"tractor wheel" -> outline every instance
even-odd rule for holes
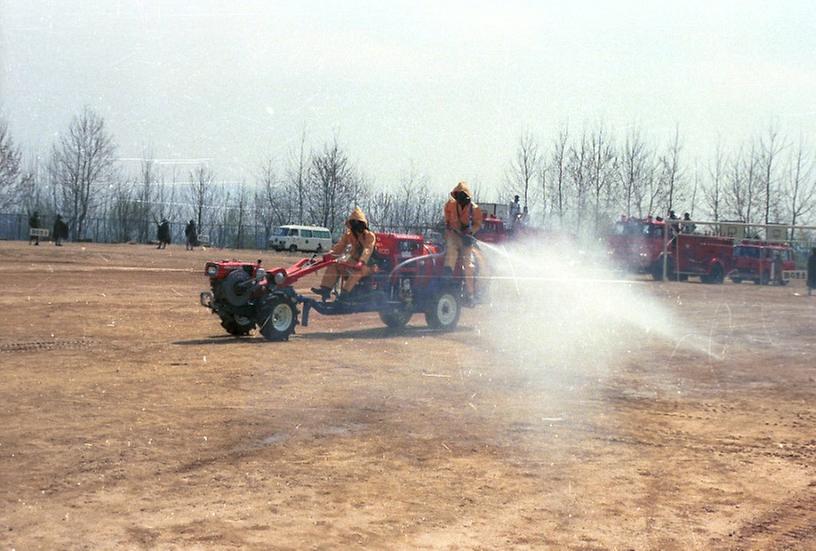
[[[456,328],[461,312],[459,303],[455,295],[449,291],[442,291],[436,295],[431,301],[428,309],[425,313],[426,323],[433,329],[443,331],[451,331]]]
[[[232,316],[229,317],[221,318],[221,326],[230,334],[236,336],[247,336],[256,325],[248,319],[246,323],[241,323]],[[240,321],[244,321],[243,317]]]
[[[235,307],[244,306],[249,300],[249,289],[245,286],[251,278],[243,269],[236,269],[231,272],[224,280],[221,286],[224,297],[229,304]]]
[[[260,309],[260,319],[258,324],[261,332],[265,339],[273,341],[283,341],[288,340],[289,336],[294,332],[297,319],[298,311],[293,303],[287,298],[282,296],[278,296],[265,303]]]
[[[394,329],[398,329],[404,327],[410,320],[413,314],[413,312],[408,308],[395,307],[390,309],[381,311],[379,312],[379,316],[382,322],[388,327]]]

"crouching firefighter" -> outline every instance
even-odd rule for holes
[[[375,234],[368,229],[368,222],[362,210],[358,206],[352,212],[346,223],[348,229],[338,242],[333,246],[330,252],[336,255],[342,254],[349,245],[351,249],[349,263],[354,263],[352,268],[340,267],[335,264],[328,266],[321,281],[320,287],[312,288],[313,292],[325,299],[329,297],[333,288],[341,275],[347,276],[342,286],[342,293],[339,298],[348,297],[358,282],[371,272],[368,262],[374,252],[376,240]]]
[[[452,198],[445,204],[444,211],[446,230],[446,244],[445,271],[450,277],[454,273],[456,265],[460,258],[464,267],[466,298],[471,303],[474,298],[474,267],[471,259],[474,241],[474,234],[481,228],[483,217],[481,209],[471,199],[471,192],[465,182],[459,182],[450,194]]]

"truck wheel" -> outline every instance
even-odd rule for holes
[[[448,291],[442,291],[433,298],[428,309],[425,313],[426,323],[433,329],[443,331],[451,331],[456,328],[461,312],[459,304],[455,295]]]
[[[733,283],[738,284],[742,283],[742,278],[736,277],[732,277],[731,279]]]
[[[398,329],[404,327],[410,320],[413,314],[413,313],[409,308],[395,307],[387,310],[380,311],[379,314],[381,320],[388,328]]]
[[[236,336],[247,336],[256,325],[251,321],[247,324],[236,321],[232,316],[228,318],[221,318],[221,326],[230,334]]]
[[[704,283],[721,284],[724,282],[724,273],[723,269],[719,264],[715,264],[712,269],[709,275],[701,277],[701,279]]]
[[[297,252],[297,246],[293,244],[289,247],[289,251],[295,253],[293,252]]]
[[[663,281],[663,261],[662,256],[659,260],[652,265],[651,272],[652,276],[655,281]],[[667,262],[667,272],[668,280],[672,281],[677,280],[677,275],[674,267],[673,262],[670,257]]]
[[[265,339],[273,341],[286,341],[294,331],[297,320],[298,311],[289,299],[285,297],[279,296],[270,300],[260,308],[260,319],[258,324],[261,332]]]

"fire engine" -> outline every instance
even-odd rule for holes
[[[651,274],[655,280],[662,280],[665,259],[666,272],[670,278],[684,280],[691,276],[699,277],[703,283],[722,283],[733,266],[733,238],[679,232],[680,228],[669,228],[670,234],[666,237],[667,225],[664,221],[630,218],[616,223],[614,234],[608,237],[609,253],[612,261],[630,271]]]
[[[783,277],[785,272],[795,271],[796,267],[792,249],[787,243],[744,240],[734,247],[734,260],[733,271],[728,275],[735,284],[746,280],[750,280],[757,284],[766,285],[774,279],[780,277],[779,281],[784,285],[790,281]],[[777,255],[781,258],[782,276],[775,273],[774,261]]]

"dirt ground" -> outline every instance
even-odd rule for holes
[[[266,343],[260,336],[238,339],[224,335],[216,318],[198,304],[198,291],[205,290],[204,261],[236,255],[233,251],[185,251],[178,245],[161,252],[144,245],[67,244],[61,248],[0,241],[0,542],[0,549],[186,548],[327,549],[816,549],[816,297],[806,298],[801,281],[784,288],[729,284],[643,283],[639,284],[686,323],[700,327],[724,352],[716,358],[646,335],[624,357],[602,370],[543,364],[536,370],[508,363],[479,327],[489,308],[466,311],[456,333],[430,334],[419,315],[404,332],[390,334],[373,314],[331,319],[317,315],[287,343]],[[267,267],[293,260],[263,253]]]

